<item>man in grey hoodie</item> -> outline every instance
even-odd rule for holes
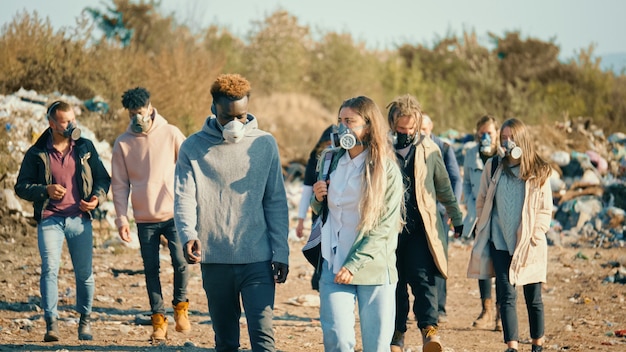
[[[288,272],[288,208],[277,144],[272,135],[259,129],[256,118],[247,111],[250,92],[250,83],[239,74],[225,74],[217,77],[211,88],[213,103],[211,107],[213,115],[208,117],[201,130],[190,136],[181,146],[175,172],[175,223],[182,240],[187,261],[192,264],[201,263],[203,286],[207,296],[217,351],[237,351],[240,345],[239,319],[241,315],[240,298],[245,309],[252,351],[275,351],[272,321],[275,295],[275,284],[285,282]]]

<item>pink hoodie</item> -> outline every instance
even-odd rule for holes
[[[174,204],[174,172],[180,146],[185,139],[183,133],[175,126],[169,124],[155,109],[153,124],[147,132],[139,133],[134,133],[129,126],[126,132],[119,136],[114,143],[112,158],[112,176],[111,187],[115,209],[117,215],[116,224],[117,228],[128,224],[128,200],[130,194],[135,222],[140,223],[153,223],[165,221],[173,218]]]

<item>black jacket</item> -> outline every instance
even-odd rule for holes
[[[40,222],[44,208],[48,205],[49,199],[46,187],[52,183],[52,177],[50,169],[50,160],[47,147],[47,142],[51,135],[49,127],[27,151],[22,162],[15,187],[16,194],[23,199],[33,202],[35,221]],[[81,199],[88,201],[94,194],[98,199],[98,205],[103,204],[107,199],[107,195],[110,185],[110,177],[103,164],[92,142],[84,138],[79,138],[75,145],[76,161],[76,175]]]

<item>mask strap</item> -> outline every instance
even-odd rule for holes
[[[56,112],[56,110],[62,101],[58,100],[58,101],[53,102],[49,107],[46,114],[46,118],[50,121],[50,117],[54,115]],[[54,118],[52,119],[56,121],[56,119]]]

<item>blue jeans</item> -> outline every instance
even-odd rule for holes
[[[239,321],[241,314],[240,296],[244,307],[252,351],[257,352],[266,351],[275,352],[275,342],[273,332],[273,313],[275,294],[275,286],[271,263],[269,261],[244,264],[201,264],[203,286],[207,297],[209,310],[215,335],[216,352],[237,352],[239,347],[240,331]]]
[[[186,301],[186,289],[189,277],[189,272],[183,252],[183,245],[177,233],[173,218],[164,222],[152,223],[141,223],[137,224],[138,230],[138,235],[144,267],[146,286],[149,298],[152,314],[160,313],[165,314],[160,277],[160,259],[159,255],[160,249],[160,235],[163,234],[168,241],[168,246],[174,271],[173,305]]]
[[[333,283],[335,275],[328,267],[328,261],[323,261],[320,282],[320,317],[323,334],[324,351],[328,352],[333,351],[354,351],[356,341],[354,328],[355,324],[354,305],[358,302],[363,351],[389,351],[389,345],[394,332],[395,306],[395,284],[388,283],[383,285],[350,285]]]
[[[76,311],[81,314],[91,314],[95,284],[92,269],[92,254],[93,248],[92,225],[91,221],[87,216],[81,217],[63,217],[51,216],[41,220],[38,226],[38,245],[40,256],[42,261],[40,281],[41,303],[45,318],[58,318],[58,275],[64,238],[66,239],[69,253],[72,261],[76,285]]]

